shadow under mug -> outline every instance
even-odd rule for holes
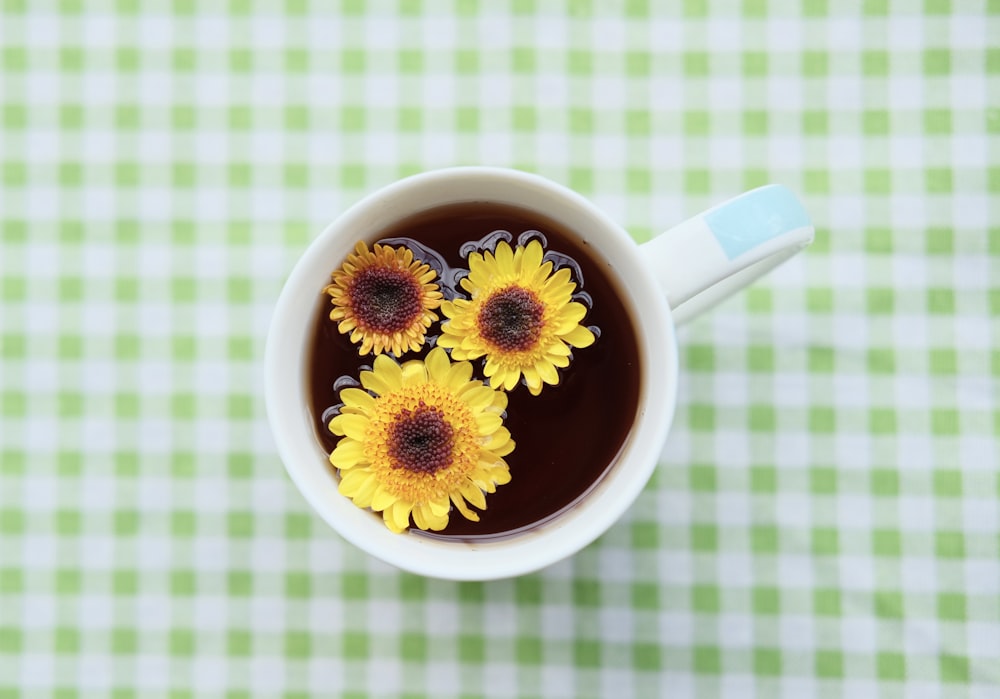
[[[634,502],[657,466],[673,415],[676,398],[678,366],[675,327],[735,293],[808,245],[813,239],[813,226],[797,198],[785,186],[769,185],[746,192],[680,224],[644,244],[637,245],[626,231],[580,194],[540,176],[503,168],[459,167],[420,173],[378,190],[348,209],[314,240],[290,273],[273,312],[265,350],[265,389],[267,413],[278,450],[289,476],[316,512],[347,541],[379,559],[416,574],[453,580],[488,580],[530,573],[574,554],[606,531]],[[637,417],[616,462],[580,502],[559,516],[530,531],[488,542],[448,541],[387,530],[380,517],[359,508],[338,492],[338,478],[315,434],[309,406],[308,355],[318,295],[359,239],[374,236],[415,214],[436,207],[469,202],[489,202],[533,211],[577,233],[596,259],[605,261],[623,304],[635,319],[641,376]]]

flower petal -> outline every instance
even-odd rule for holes
[[[509,391],[514,389],[521,377],[521,371],[517,369],[507,369],[503,378],[503,386],[505,390]]]
[[[501,241],[496,248],[495,253],[496,266],[500,277],[506,280],[514,277],[514,269],[513,252],[509,244],[505,241]]]
[[[510,453],[514,448],[514,443],[507,428],[500,428],[492,434],[488,440],[481,446],[489,453],[501,457]]]
[[[393,390],[399,389],[402,385],[402,369],[400,365],[390,357],[385,355],[378,355],[373,363],[373,368],[375,372],[383,378],[388,386]]]
[[[578,326],[571,331],[561,336],[564,341],[573,346],[579,348],[584,348],[593,344],[596,338],[592,332],[587,328],[583,326]]]
[[[361,508],[367,508],[371,506],[372,501],[374,494],[378,487],[379,483],[378,477],[369,469],[357,469],[357,470],[368,474],[368,478],[360,486],[353,496],[353,501],[355,505]],[[351,471],[347,473],[352,473],[355,471]]]
[[[390,508],[382,511],[384,524],[394,533],[399,534],[403,532],[406,529],[398,526]]]
[[[480,412],[492,405],[494,397],[497,392],[490,388],[485,386],[476,386],[472,384],[466,384],[472,387],[465,390],[460,394],[463,401],[475,412]]]
[[[340,399],[341,399],[347,407],[360,409],[363,412],[368,413],[372,411],[376,404],[375,398],[369,393],[359,388],[351,387],[340,390]]]
[[[442,333],[439,337],[436,346],[440,348],[451,349],[458,347],[461,343],[461,336],[449,334],[449,324],[445,324],[442,328]]]
[[[451,496],[451,500],[457,510],[468,520],[475,522],[479,522],[479,516],[467,507],[464,500],[461,495],[453,493]]]
[[[465,361],[462,361],[452,364],[447,377],[442,383],[456,390],[469,383],[472,379],[472,364]],[[454,358],[454,351],[451,356]]]
[[[487,264],[487,259],[482,253],[474,252],[469,257],[467,262],[469,271],[468,275],[459,282],[461,286],[468,291],[472,288],[481,287],[489,284],[491,280],[493,272],[491,265]]]
[[[503,457],[511,453],[515,449],[516,445],[515,441],[511,439],[508,439],[503,442],[492,449],[492,452],[498,457]]]
[[[338,468],[345,469],[350,469],[365,460],[364,448],[362,443],[350,438],[345,438],[340,440],[330,456],[330,462]]]
[[[540,265],[529,277],[525,277],[524,281],[533,288],[540,289],[544,282],[550,274],[553,267],[553,263],[549,261]]]
[[[551,359],[552,355],[563,357],[569,357],[571,354],[571,349],[564,343],[560,340],[556,340],[546,347],[546,355]],[[557,365],[558,366],[566,366],[564,365]]]
[[[550,362],[543,359],[535,362],[534,367],[535,370],[544,382],[551,385],[557,385],[559,381],[559,374],[554,365]]]
[[[468,502],[481,510],[485,510],[487,507],[485,496],[482,490],[471,483],[467,483],[461,487],[461,494]]]
[[[429,505],[424,504],[415,506],[413,511],[415,521],[418,510],[421,518],[426,526],[420,527],[426,530],[438,531],[446,527],[449,519],[448,514],[441,515],[437,515],[433,513]]]
[[[342,413],[333,419],[330,423],[336,423],[338,429],[349,438],[360,442],[364,442],[368,432],[370,421],[367,416],[356,414],[348,414]]]
[[[557,315],[557,320],[559,324],[559,328],[555,331],[560,334],[566,331],[558,329],[564,326],[568,326],[567,330],[581,321],[586,314],[587,310],[583,304],[576,302],[571,302],[562,307]]]
[[[547,279],[542,286],[542,294],[544,296],[550,293],[563,293],[563,287],[570,284],[570,294],[576,285],[571,282],[571,270],[567,267],[563,267],[558,270]]]
[[[495,390],[491,410],[498,413],[502,413],[507,408],[508,402],[507,394]]]
[[[544,253],[541,243],[537,240],[531,240],[526,247],[517,249],[520,255],[515,254],[515,258],[519,258],[517,268],[518,272],[522,278],[529,278],[538,268],[541,265]]]
[[[451,363],[444,349],[435,346],[428,354],[425,361],[428,376],[436,383],[446,383]]]
[[[391,506],[396,500],[396,496],[388,491],[383,484],[380,484],[373,494],[371,508],[376,511],[382,511]]]
[[[568,346],[559,341],[558,346],[567,350],[565,354],[560,352],[553,352],[550,347],[547,351],[546,359],[553,364],[556,368],[565,368],[569,366],[570,362],[570,355]]]
[[[441,313],[447,318],[450,319],[460,314],[463,309],[462,305],[458,304],[457,301],[443,301],[440,306]]]
[[[511,475],[508,467],[504,464],[502,468],[496,468],[491,471],[491,476],[495,485],[503,485],[509,483],[511,479]]]
[[[489,377],[494,377],[501,369],[501,363],[492,355],[488,355],[485,363],[483,367],[484,376]]]
[[[412,504],[397,500],[391,508],[391,514],[394,524],[401,530],[408,528],[410,523],[410,515],[412,508]]]
[[[335,435],[340,436],[345,435],[340,422],[340,417],[346,413],[341,412],[330,420],[327,426],[330,432]]]
[[[427,531],[429,528],[427,521],[423,515],[423,508],[419,506],[415,506],[411,512],[414,523],[418,529]]]
[[[529,366],[525,366],[522,371],[526,384],[533,395],[537,395],[542,386],[542,380],[534,365]]]
[[[476,354],[468,351],[461,347],[455,347],[452,351],[451,356],[453,361],[464,361],[470,359],[475,359],[483,353]]]
[[[373,474],[367,469],[355,469],[341,474],[341,479],[337,490],[342,494],[353,499],[363,488],[368,482],[376,480]]]
[[[426,503],[429,508],[432,515],[438,517],[445,515],[450,511],[450,499],[446,496],[442,499],[432,500]]]
[[[351,336],[352,342],[357,342],[357,339],[362,340],[358,350],[359,356],[369,354],[375,344],[375,340],[373,336],[362,332],[360,330],[356,330]]]
[[[417,360],[411,360],[401,366],[402,386],[411,386],[427,382],[427,374],[424,363]]]
[[[501,416],[488,412],[484,412],[476,415],[476,421],[480,435],[490,435],[501,427],[503,422]]]

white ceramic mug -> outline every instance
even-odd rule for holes
[[[806,246],[813,238],[813,226],[795,196],[783,186],[770,185],[747,192],[679,225],[643,245],[637,245],[621,227],[581,195],[542,177],[514,170],[482,167],[461,167],[428,172],[404,179],[367,196],[329,225],[309,247],[290,274],[274,310],[265,352],[265,386],[267,411],[277,447],[289,475],[313,508],[345,539],[366,552],[401,569],[426,576],[460,580],[484,580],[515,576],[541,569],[579,551],[607,530],[633,503],[656,468],[675,407],[678,368],[675,326],[736,292]],[[314,431],[309,405],[308,349],[322,289],[361,237],[372,243],[378,233],[419,212],[444,205],[468,202],[492,202],[534,211],[574,231],[607,266],[623,304],[636,320],[641,386],[637,416],[617,462],[582,501],[553,520],[524,533],[494,541],[470,543],[435,539],[410,533],[393,534],[378,516],[359,508],[338,492],[338,479]]]

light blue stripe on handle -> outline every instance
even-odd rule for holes
[[[642,246],[643,254],[666,293],[675,323],[680,324],[696,316],[745,287],[799,251],[813,240],[814,232],[809,217],[793,193],[782,185],[767,185],[740,195],[670,229]]]
[[[812,225],[808,215],[793,193],[782,185],[770,185],[748,193],[704,214],[704,219],[728,258],[732,260],[762,243],[785,233]]]

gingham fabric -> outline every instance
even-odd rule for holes
[[[996,0],[749,0],[383,1],[3,0],[0,4],[0,698],[387,697],[996,697],[1000,692],[1000,8]],[[405,575],[343,543],[309,508],[283,472],[263,412],[261,359],[270,313],[284,278],[309,241],[348,204],[403,175],[454,164],[506,165],[532,171],[578,189],[642,240],[747,188],[775,180],[797,190],[818,226],[815,245],[757,285],[681,330],[680,404],[660,468],[631,511],[601,539],[568,561],[517,580],[459,584]]]

